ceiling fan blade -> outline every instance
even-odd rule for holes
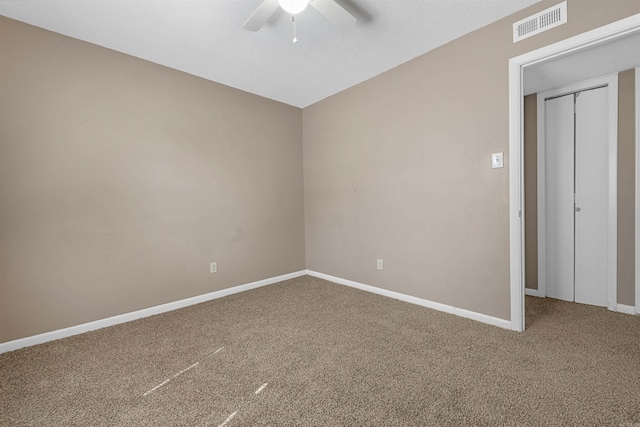
[[[264,0],[256,10],[246,22],[244,25],[244,28],[251,31],[258,31],[267,21],[279,7],[278,0]]]
[[[312,6],[328,19],[328,20],[341,27],[348,27],[356,23],[357,19],[333,0],[313,0],[308,3]]]

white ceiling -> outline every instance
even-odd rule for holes
[[[538,64],[526,67],[524,73],[524,95],[539,93],[589,79],[634,68],[640,67],[640,32],[589,49],[581,50],[576,53]]]
[[[293,29],[287,14],[280,9],[259,32],[243,30],[243,25],[263,0],[0,0],[1,15],[144,59],[252,93],[298,107],[305,107],[392,68],[461,36],[533,4],[540,0],[335,0],[358,19],[357,24],[348,30],[339,29],[310,7],[297,16],[298,44],[292,44]]]

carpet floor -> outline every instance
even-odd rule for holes
[[[640,317],[611,312],[606,309],[548,299],[526,298],[527,331],[520,334],[310,277],[302,277],[175,311],[7,353],[0,355],[0,425],[5,426],[453,426],[640,426]]]

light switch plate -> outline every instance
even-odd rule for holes
[[[492,168],[502,168],[503,166],[503,152],[498,152],[500,153],[492,153],[491,157],[492,161]]]

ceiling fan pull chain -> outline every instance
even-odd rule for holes
[[[291,15],[291,20],[293,23],[293,33],[294,31],[293,43],[297,43],[296,29],[296,25],[295,16],[293,15]]]

